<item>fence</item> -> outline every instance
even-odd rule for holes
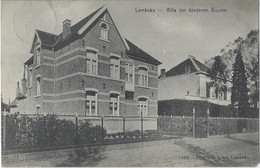
[[[101,144],[116,140],[116,141],[133,139],[137,140],[153,136],[157,133],[157,118],[153,117],[139,118],[141,117],[105,116],[93,116],[93,117],[65,115],[21,115],[2,115],[2,150],[5,151],[17,150],[44,149],[59,147],[65,147],[82,145]]]
[[[207,136],[214,135],[229,134],[233,133],[254,132],[258,132],[259,128],[259,119],[247,118],[243,118],[211,117],[195,117],[195,114],[193,117],[189,116],[159,116],[158,119],[158,133],[166,134],[171,135],[192,136],[196,138],[209,137]]]
[[[126,117],[120,116],[116,117],[104,116],[96,116],[90,117],[82,116],[40,115],[2,115],[2,149],[4,152],[12,150],[37,149],[44,150],[49,148],[75,146],[85,145],[102,144],[116,141],[131,140],[135,139],[135,140],[152,137],[156,137],[167,134],[168,135],[192,136],[195,138],[209,137],[211,135],[215,135],[248,132],[258,132],[259,126],[259,119],[245,118],[227,118],[209,117],[209,113],[205,116],[195,116],[195,108],[192,116],[165,116],[141,118],[139,117]]]

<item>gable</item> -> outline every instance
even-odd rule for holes
[[[122,35],[118,27],[115,22],[114,22],[110,12],[109,11],[106,7],[102,7],[98,12],[95,12],[97,13],[85,23],[77,32],[77,34],[81,35],[82,34],[99,18],[100,18],[100,17],[105,11],[107,14],[110,18],[109,18],[115,27],[122,41],[126,48],[127,49],[129,49],[129,47]]]
[[[120,51],[121,52],[125,52],[126,48],[117,29],[115,24],[112,21],[111,17],[107,11],[104,11],[87,29],[83,32],[81,36],[78,37],[83,40],[84,40],[85,44],[85,46],[93,47],[100,51],[107,53],[107,54],[112,53],[114,53],[118,55],[121,55]],[[108,29],[108,39],[101,38],[101,27],[102,23],[106,25]],[[103,17],[105,13],[106,15],[106,21],[103,20]],[[106,48],[104,52],[102,46]]]
[[[31,53],[33,53],[35,46],[37,42],[41,43],[41,42],[38,35],[36,34],[38,33],[35,33],[31,47],[30,52]]]
[[[197,70],[195,66],[193,64],[189,58],[187,59],[178,65],[174,67],[170,70],[167,72],[166,73],[166,77],[173,76],[175,76],[185,74],[185,66],[189,66],[190,68],[190,73],[197,72]]]

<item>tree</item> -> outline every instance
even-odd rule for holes
[[[219,93],[222,92],[227,92],[226,79],[227,79],[226,66],[221,59],[221,56],[216,56],[214,59],[214,64],[213,62],[212,68],[209,73],[212,81],[210,84],[215,88],[216,96],[217,99],[219,99]]]
[[[237,56],[239,46],[240,46],[240,50],[245,66],[246,73],[247,79],[247,83],[249,91],[249,103],[255,107],[257,112],[257,104],[259,100],[259,50],[258,46],[259,42],[259,31],[257,30],[251,30],[247,35],[245,38],[239,37],[233,41],[228,43],[222,50],[221,48],[221,59],[225,64],[227,67],[225,71],[226,71],[228,80],[229,79],[231,79],[233,72],[233,66],[235,62],[236,54]],[[214,58],[209,59],[204,62],[211,67],[212,67],[214,62]]]
[[[232,83],[233,85],[231,89],[231,104],[233,108],[237,108],[237,114],[234,114],[235,117],[249,117],[245,115],[247,110],[249,109],[249,104],[248,99],[249,101],[248,95],[247,80],[245,67],[244,62],[242,58],[241,51],[241,44],[238,49],[237,54],[234,65],[233,66],[233,70]]]

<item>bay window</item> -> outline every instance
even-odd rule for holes
[[[125,64],[125,80],[130,83],[133,83],[134,79],[134,66],[129,64]]]
[[[144,67],[139,67],[138,70],[138,84],[144,86],[148,86],[148,69]]]

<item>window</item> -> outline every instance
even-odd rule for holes
[[[39,46],[36,51],[36,65],[39,66],[40,64],[41,48]]]
[[[85,115],[97,115],[97,92],[95,91],[86,91],[86,95],[85,108]]]
[[[114,78],[118,78],[119,80],[120,76],[120,59],[116,57],[111,56],[110,59],[110,77]]]
[[[108,40],[108,29],[109,29],[107,24],[106,23],[102,23],[101,26],[101,39]]]
[[[148,69],[144,67],[139,67],[138,72],[138,84],[144,86],[148,86]]]
[[[36,91],[36,96],[40,96],[41,90],[40,92],[41,86],[41,82],[40,77],[35,78],[37,79],[37,83],[36,86],[37,84]]]
[[[215,98],[216,96],[215,88],[214,87],[210,87],[210,98]]]
[[[111,93],[110,96],[110,104],[109,111],[109,115],[115,116],[119,116],[119,94],[115,93]]]
[[[32,87],[33,76],[32,75],[32,69],[30,69],[29,72],[29,81],[28,86],[29,88]]]
[[[133,83],[134,75],[134,66],[129,64],[125,64],[125,80],[130,83]]]
[[[97,75],[98,66],[97,61],[98,60],[97,57],[97,53],[92,51],[87,51],[86,58],[86,73],[88,73],[92,74]]]
[[[134,100],[134,92],[126,91],[125,94],[125,99],[128,100]]]
[[[140,116],[147,117],[148,115],[148,99],[143,97],[142,97],[138,99],[138,115]]]
[[[188,65],[186,66],[185,67],[185,73],[190,73],[190,66]]]
[[[85,81],[83,79],[81,82],[82,87],[83,86],[85,85]]]

